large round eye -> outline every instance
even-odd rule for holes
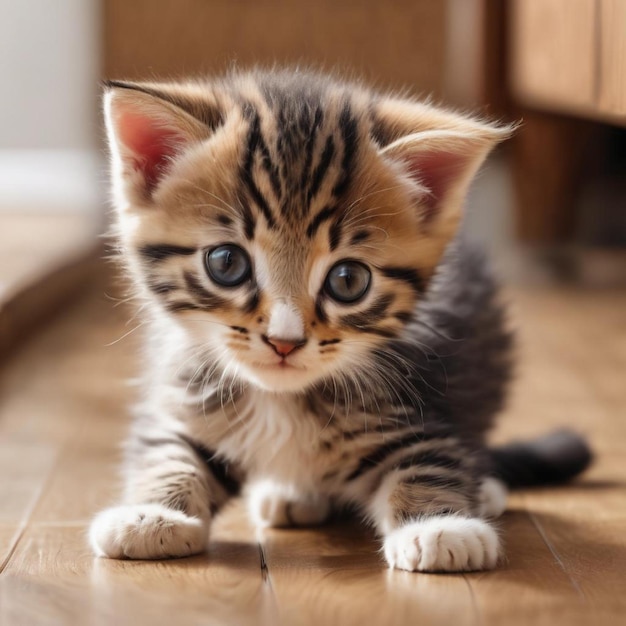
[[[352,303],[361,299],[367,292],[369,288],[371,279],[371,271],[363,264],[356,261],[341,261],[333,266],[326,277],[325,286],[326,292],[334,299],[342,303]]]
[[[230,244],[224,244],[209,251],[206,256],[206,267],[209,275],[213,281],[220,285],[227,287],[231,287],[239,285],[249,278],[251,271],[251,266],[249,258],[246,252],[236,245]]]

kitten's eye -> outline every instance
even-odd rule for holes
[[[239,285],[249,278],[251,271],[251,265],[250,260],[246,252],[237,246],[232,244],[225,244],[211,250],[206,254],[206,268],[211,279],[218,284],[227,287],[233,287]]]
[[[361,299],[367,292],[369,288],[371,279],[371,272],[364,264],[354,261],[341,261],[332,267],[326,278],[325,285],[326,292],[334,299],[342,303],[352,303]]]

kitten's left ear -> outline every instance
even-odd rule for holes
[[[489,152],[496,144],[509,136],[513,129],[489,124],[427,105],[402,101],[385,101],[378,109],[377,126],[372,130],[382,158],[394,168],[397,174],[405,183],[419,220],[417,225],[420,241],[415,251],[424,278],[429,278],[437,266],[449,242],[454,238],[461,220],[463,205],[470,183]]]
[[[447,238],[451,238],[460,219],[464,199],[473,178],[491,149],[510,134],[510,128],[502,128],[468,120],[464,123],[459,123],[456,128],[424,130],[408,134],[394,141],[380,150],[382,157],[397,163],[415,186],[417,210],[421,213],[422,223],[431,236],[437,233]]]

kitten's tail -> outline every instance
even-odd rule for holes
[[[490,449],[495,476],[504,482],[510,488],[516,488],[564,483],[589,467],[593,457],[590,447],[580,435],[567,430],[560,430],[528,442],[517,442]]]

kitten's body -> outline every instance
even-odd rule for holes
[[[191,554],[205,548],[211,518],[244,484],[254,521],[266,525],[320,523],[338,506],[355,506],[385,538],[385,553],[390,565],[411,570],[458,570],[494,567],[499,553],[498,535],[484,518],[502,511],[504,491],[494,479],[507,463],[485,447],[484,435],[501,405],[510,368],[510,342],[494,285],[482,258],[455,236],[465,189],[491,146],[506,133],[498,128],[406,100],[394,100],[313,75],[282,73],[232,76],[228,81],[203,85],[112,85],[107,102],[120,240],[127,264],[150,317],[144,399],[129,442],[126,505],[103,512],[94,522],[90,538],[97,553],[113,557],[154,558]]]

